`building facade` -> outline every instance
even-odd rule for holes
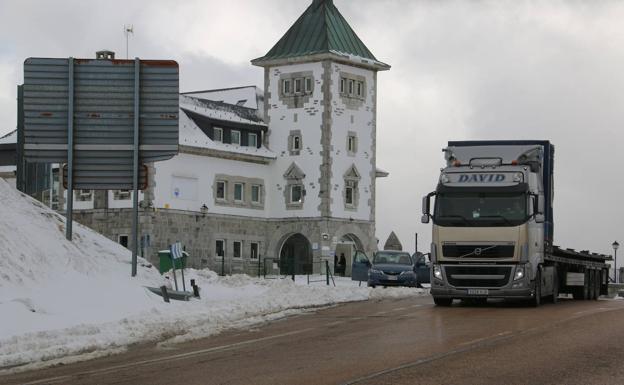
[[[252,86],[180,94],[180,153],[172,159],[149,165],[149,185],[141,194],[140,224],[141,254],[153,262],[157,262],[157,251],[179,240],[190,255],[190,265],[230,273],[255,274],[259,272],[303,273],[322,270],[326,259],[333,266],[335,254],[345,253],[347,260],[347,275],[350,271],[350,259],[355,249],[371,253],[377,249],[375,234],[375,180],[388,174],[376,168],[377,72],[390,69],[388,65],[378,61],[357,36],[330,0],[315,0],[265,56],[252,60],[252,64],[264,69],[264,91]],[[128,191],[77,191],[74,197],[75,219],[125,245],[130,243],[132,193]]]

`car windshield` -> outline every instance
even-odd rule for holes
[[[523,223],[528,219],[527,208],[527,197],[525,193],[511,192],[482,193],[478,192],[463,192],[459,193],[441,193],[437,195],[434,217],[434,222],[439,225],[444,226],[517,226]]]
[[[373,262],[375,264],[390,264],[407,265],[411,265],[412,263],[410,255],[407,253],[392,253],[380,251],[376,253]]]

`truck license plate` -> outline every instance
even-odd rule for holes
[[[467,292],[468,295],[488,295],[488,289],[468,289]]]
[[[388,276],[388,280],[395,281],[397,280],[397,276]]]

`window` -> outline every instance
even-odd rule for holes
[[[242,256],[241,255],[241,250],[242,242],[238,241],[234,241],[233,244],[233,258],[239,258],[239,260]]]
[[[357,81],[356,94],[358,97],[362,97],[363,95],[363,82],[359,81]]]
[[[357,182],[353,181],[348,181],[346,182],[345,193],[345,201],[346,205],[350,205],[351,206],[355,205],[355,190],[357,186]]]
[[[258,259],[258,254],[259,244],[255,242],[251,242],[250,245],[250,258],[253,259]]]
[[[257,134],[253,133],[249,133],[248,136],[248,145],[252,147],[257,147]]]
[[[213,130],[213,141],[218,142],[222,142],[223,140],[223,129],[218,127],[214,127]]]
[[[347,148],[348,152],[353,152],[353,153],[357,151],[357,141],[355,136],[353,135],[349,135],[347,138]]]
[[[345,86],[346,80],[345,78],[341,78],[340,81],[340,93],[342,93],[344,94],[346,90],[346,84]]]
[[[293,136],[292,145],[292,150],[300,150],[301,148],[301,137],[299,136]]]
[[[348,93],[349,95],[353,95],[354,89],[354,81],[351,79],[349,79],[348,82]]]
[[[128,239],[129,239],[128,235],[119,235],[118,238],[118,243],[124,247],[127,248],[128,246]]]
[[[303,191],[303,186],[301,185],[291,185],[290,188],[290,203],[302,203]]]
[[[129,190],[114,190],[113,193],[113,200],[130,200],[131,198],[131,191]]]
[[[240,147],[240,131],[234,130],[232,130],[231,133],[231,144],[239,145]]]
[[[291,80],[285,79],[287,80],[283,80],[283,90],[282,90],[284,95],[289,95],[291,92]]]
[[[217,181],[216,184],[216,199],[218,199],[225,200],[226,198],[227,187],[227,183],[224,181]]]
[[[259,185],[252,185],[251,188],[251,201],[254,203],[260,203],[261,186]]]
[[[301,93],[302,91],[302,87],[303,79],[299,78],[296,78],[294,82],[295,89],[294,90],[295,93]]]
[[[223,259],[223,258],[225,254],[225,244],[224,240],[220,239],[217,239],[215,243],[215,256],[219,259]]]
[[[93,196],[93,191],[91,190],[83,189],[79,189],[75,191],[75,200],[78,201],[88,201],[92,200]]]
[[[234,186],[234,200],[240,202],[244,201],[244,184],[242,183],[235,183]]]
[[[312,78],[305,78],[305,92],[307,93],[311,93],[312,91]]]

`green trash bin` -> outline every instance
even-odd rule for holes
[[[159,270],[161,274],[168,271],[172,269],[172,262],[170,254],[170,250],[162,250],[158,252],[159,260]],[[189,255],[186,251],[183,251],[183,257],[175,261],[175,269],[181,269],[186,267],[186,261]]]

